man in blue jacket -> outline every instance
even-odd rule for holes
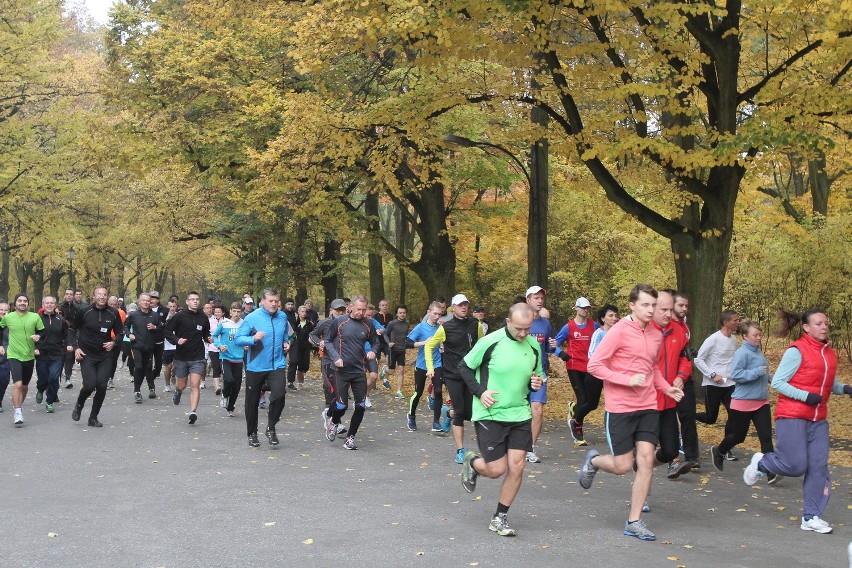
[[[236,333],[235,344],[249,348],[246,355],[246,381],[245,412],[249,447],[260,447],[257,435],[258,419],[258,406],[262,385],[267,381],[271,392],[269,400],[268,415],[268,424],[265,433],[271,445],[278,445],[279,441],[275,429],[285,405],[286,387],[286,354],[289,349],[289,326],[286,314],[280,310],[280,294],[276,289],[263,289],[260,300],[260,309],[254,310],[246,316]]]

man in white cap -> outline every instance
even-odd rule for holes
[[[470,302],[464,294],[456,294],[451,301],[451,318],[444,322],[424,346],[424,354],[427,371],[427,377],[431,380],[434,375],[434,367],[433,352],[439,345],[443,344],[442,362],[443,380],[453,405],[453,420],[452,431],[456,447],[456,463],[462,464],[465,455],[464,442],[464,420],[471,421],[472,395],[459,372],[458,367],[460,361],[467,355],[482,333],[480,322],[475,318],[467,316]]]
[[[543,384],[537,391],[530,391],[529,398],[532,413],[531,428],[533,449],[526,453],[526,461],[533,463],[540,463],[540,459],[535,450],[536,444],[542,429],[544,406],[547,402],[547,390],[548,354],[555,346],[555,341],[551,324],[549,320],[540,316],[546,292],[542,287],[535,285],[527,289],[525,295],[527,304],[532,310],[534,316],[529,333],[529,336],[536,340],[540,347]]]
[[[566,323],[555,337],[556,347],[555,352],[566,364],[570,382],[575,393],[576,402],[568,402],[568,421],[572,437],[576,445],[581,446],[588,445],[584,438],[582,426],[585,415],[589,410],[587,406],[590,398],[587,394],[586,382],[599,380],[587,374],[587,366],[589,358],[588,352],[592,336],[597,327],[597,323],[588,321],[591,307],[590,301],[586,297],[581,297],[576,300],[574,308],[576,312],[575,318]],[[579,416],[575,414],[576,409],[583,411]]]

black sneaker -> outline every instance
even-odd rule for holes
[[[265,433],[271,446],[279,445],[279,441],[276,432],[274,428],[267,427]]]
[[[727,453],[723,454],[723,456],[724,460],[729,461],[738,461],[738,458],[729,450]]]
[[[248,443],[249,447],[256,448],[261,446],[259,445],[261,445],[259,441],[256,433],[253,434],[249,436],[248,437]]]
[[[215,394],[217,396],[221,396],[222,392],[222,390],[223,389],[220,388],[216,389]]]
[[[73,388],[73,384],[71,380],[67,380],[65,387],[67,389],[71,389]]]
[[[175,390],[175,391],[172,398],[173,398],[173,404],[175,405],[179,405],[181,400],[182,392],[177,390]]]
[[[156,389],[151,388],[149,391],[148,397],[149,399],[153,399],[157,398],[157,396],[155,390]]]
[[[135,402],[138,403],[142,403],[143,399],[141,394],[142,393],[138,391],[134,393]]]
[[[287,387],[288,389],[293,391],[297,390],[297,389],[294,383],[288,383]]]
[[[719,471],[723,471],[725,458],[724,458],[723,454],[718,451],[718,446],[713,445],[715,446],[711,446],[710,450],[713,466]]]
[[[76,421],[80,421],[81,415],[82,407],[77,405],[76,404],[72,412],[72,420]]]
[[[191,425],[195,424],[195,421],[196,423],[198,417],[195,411],[192,411],[189,415],[188,423]]]
[[[689,462],[674,461],[668,464],[667,478],[672,480],[676,479],[681,475],[687,473],[691,470],[691,466]]]
[[[97,418],[91,417],[88,420],[88,425],[91,427],[99,427],[97,428],[103,427],[103,424],[99,422]]]

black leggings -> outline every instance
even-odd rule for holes
[[[212,378],[220,378],[222,374],[222,364],[220,358],[220,351],[208,351],[209,361],[209,365],[212,370]]]
[[[729,417],[726,425],[724,438],[717,448],[723,455],[745,440],[748,432],[750,423],[753,423],[760,443],[762,453],[766,454],[774,451],[772,439],[772,423],[770,406],[768,403],[754,411],[746,412],[729,409]]]
[[[577,407],[585,407],[588,400],[586,382],[587,372],[575,370],[568,370],[569,379],[575,394],[576,401],[575,412]]]
[[[580,404],[579,399],[574,409],[575,415],[574,419],[581,426],[585,417],[599,406],[603,385],[603,381],[593,376],[589,373],[581,373],[586,376],[583,378],[584,384],[585,400]]]
[[[71,352],[66,352],[64,363],[64,373],[66,381],[70,381],[72,375],[73,369],[75,362],[75,354],[72,350]]]
[[[472,394],[462,379],[456,378],[451,379],[444,377],[444,382],[453,405],[453,425],[463,427],[465,420],[471,421],[472,411]]]
[[[241,389],[242,383],[243,365],[242,361],[234,361],[222,359],[223,377],[223,383],[222,394],[227,400],[227,405],[226,410],[230,412],[234,411],[236,402]]]
[[[443,395],[442,388],[443,382],[441,379],[442,367],[434,368],[434,374],[432,379],[434,404],[433,407],[433,422],[440,422],[441,414],[441,408],[443,401]],[[415,367],[415,371],[414,375],[415,381],[415,391],[410,399],[409,408],[409,415],[414,415],[425,387],[427,377],[426,376],[427,370]]]
[[[696,423],[696,402],[694,381],[691,378],[684,381],[683,390],[684,395],[677,405],[678,414],[680,421],[680,427],[685,457],[686,460],[691,462],[698,461],[699,455],[699,444]]]
[[[132,350],[132,358],[134,362],[133,376],[134,378],[134,392],[140,392],[141,386],[144,380],[147,380],[148,388],[154,390],[154,381],[152,373],[153,357],[153,351],[145,351],[134,348]]]
[[[662,463],[668,463],[678,456],[679,452],[679,431],[677,409],[677,408],[666,409],[660,412],[658,442],[659,440],[659,447],[656,452],[656,460]]]
[[[696,414],[696,420],[709,425],[715,424],[718,418],[720,405],[723,405],[730,414],[730,404],[731,396],[736,386],[733,385],[728,387],[704,386],[705,394],[705,412]]]
[[[256,434],[258,426],[258,407],[261,394],[261,388],[266,381],[271,391],[269,399],[268,416],[268,428],[275,429],[285,406],[286,389],[285,380],[286,372],[284,368],[272,371],[260,372],[246,371],[245,415],[248,435]]]
[[[363,419],[367,389],[367,381],[363,373],[345,374],[335,367],[334,379],[335,383],[334,399],[330,406],[328,414],[334,424],[339,424],[348,407],[350,389],[354,403],[353,415],[348,428],[348,436],[355,436]]]
[[[90,356],[85,356],[80,363],[80,369],[83,383],[77,401],[77,407],[82,410],[86,401],[90,395],[94,394],[90,416],[90,419],[97,418],[106,395],[107,385],[117,361],[117,357],[112,352],[108,352],[103,355],[103,359],[95,359]],[[114,349],[116,355],[121,352]]]

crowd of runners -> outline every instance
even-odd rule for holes
[[[701,468],[697,422],[715,424],[721,405],[728,411],[724,434],[708,450],[712,466],[720,470],[739,459],[732,453],[753,424],[762,448],[749,459],[742,476],[746,484],[775,483],[783,477],[804,477],[801,529],[829,534],[833,527],[821,517],[830,497],[828,404],[831,394],[852,396],[852,387],[837,381],[837,356],[828,343],[828,317],[818,307],[799,314],[785,312],[781,336],[801,325],[801,336],[786,349],[774,374],[761,350],[763,329],[732,311],[722,311],[719,329],[694,349],[687,320],[689,298],[681,293],[638,284],[631,292],[624,318],[616,305],[604,304],[593,315],[591,302],[583,296],[575,300],[574,316],[555,332],[544,304],[547,291],[534,285],[510,304],[505,321],[488,325],[483,308],[473,306],[464,294],[434,299],[423,313],[380,300],[375,308],[363,295],[333,300],[322,319],[309,300],[300,306],[274,289],[262,290],[256,304],[250,294],[227,306],[193,292],[161,303],[159,291],[144,292],[130,305],[98,286],[87,303],[80,290],[66,290],[62,301],[46,295],[37,311],[26,294],[18,294],[11,303],[0,300],[0,413],[10,381],[14,427],[22,427],[29,384],[36,375],[35,403],[54,414],[62,387],[73,393],[75,368],[82,377],[70,417],[79,422],[91,397],[87,425],[99,429],[102,405],[120,367],[126,366],[133,378],[133,399],[140,404],[158,397],[157,382],[175,405],[187,404],[189,425],[199,421],[201,393],[209,380],[223,413],[233,418],[242,391],[248,447],[259,447],[258,425],[261,409],[268,417],[264,434],[269,445],[279,445],[277,426],[283,412],[287,391],[301,391],[312,358],[319,357],[324,397],[321,428],[327,441],[343,438],[343,449],[352,450],[379,382],[406,403],[404,426],[417,431],[417,410],[425,392],[433,433],[451,437],[463,487],[472,493],[479,477],[502,478],[499,500],[488,528],[502,536],[514,536],[507,514],[520,489],[526,462],[540,463],[537,446],[547,397],[550,356],[563,360],[574,395],[565,415],[575,446],[589,446],[578,475],[578,486],[589,491],[599,471],[621,475],[633,472],[630,509],[623,533],[646,541],[657,538],[640,517],[651,508],[648,499],[654,467],[661,466],[671,481]],[[606,455],[591,446],[584,430],[585,418],[597,410],[603,396],[604,416]],[[473,423],[479,452],[466,447],[465,422]],[[404,387],[408,354],[414,358],[414,385]],[[696,413],[696,382],[700,378],[705,400],[704,412]],[[773,442],[769,387],[777,390]]]

